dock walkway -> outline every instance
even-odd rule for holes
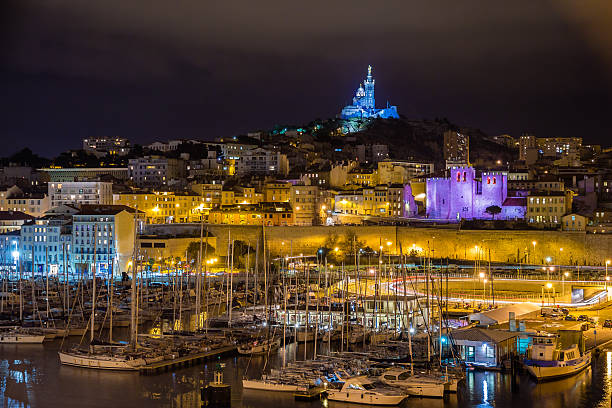
[[[211,350],[204,352],[192,354],[174,359],[170,360],[166,360],[144,366],[139,369],[139,373],[142,375],[152,375],[168,371],[172,369],[187,367],[201,362],[217,356],[228,354],[235,352],[237,347],[234,345],[224,347]]]

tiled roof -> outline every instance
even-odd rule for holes
[[[517,336],[516,333],[497,330],[487,329],[474,327],[466,329],[460,330],[456,330],[451,332],[452,337],[456,340],[478,341],[485,342],[492,342],[497,343]]]
[[[30,215],[20,211],[0,211],[0,220],[4,221],[19,220],[30,220],[34,219],[34,217]]]

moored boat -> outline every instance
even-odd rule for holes
[[[264,339],[256,340],[243,344],[239,345],[237,349],[239,354],[247,355],[267,353],[269,351],[279,348],[281,343],[279,339],[269,338],[271,339]]]
[[[302,392],[307,391],[308,387],[305,385],[284,383],[277,381],[264,379],[258,380],[251,380],[243,379],[242,384],[244,389],[262,390],[266,391],[287,392]]]
[[[591,351],[582,352],[577,344],[572,344],[570,347],[562,348],[553,336],[541,336],[533,338],[533,342],[528,351],[528,358],[523,361],[523,363],[528,372],[538,381],[543,381],[552,380],[577,374],[586,368],[591,365]]]
[[[131,371],[138,370],[139,368],[147,363],[144,358],[134,358],[130,356],[122,355],[116,355],[103,353],[99,354],[93,354],[79,351],[63,352],[59,351],[59,356],[61,364],[85,368],[115,370],[126,370]]]
[[[345,382],[340,390],[335,390],[331,389],[327,391],[328,395],[328,400],[333,401],[348,402],[369,405],[381,405],[392,406],[399,405],[408,395],[396,389],[386,387],[375,384],[365,376],[360,376],[349,379]]]
[[[420,397],[443,398],[445,390],[449,388],[448,382],[431,376],[416,374],[418,375],[411,374],[410,370],[398,368],[393,368],[382,373],[379,378],[384,384],[402,389],[411,396]]]

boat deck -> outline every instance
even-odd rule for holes
[[[141,367],[138,372],[142,375],[152,375],[178,368],[191,366],[214,357],[235,352],[236,350],[236,345],[231,345],[199,353],[191,354],[187,356],[181,357],[175,359],[162,361]]]

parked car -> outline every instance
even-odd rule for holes
[[[549,317],[553,318],[560,317],[564,315],[558,308],[552,307],[545,307],[541,308],[541,316],[544,317]]]
[[[581,315],[578,317],[578,321],[587,321],[589,320],[587,315]]]
[[[577,318],[574,316],[570,315],[566,315],[564,319],[564,320],[569,321],[577,321]]]
[[[612,328],[612,319],[606,319],[603,324],[603,327],[606,328]]]

